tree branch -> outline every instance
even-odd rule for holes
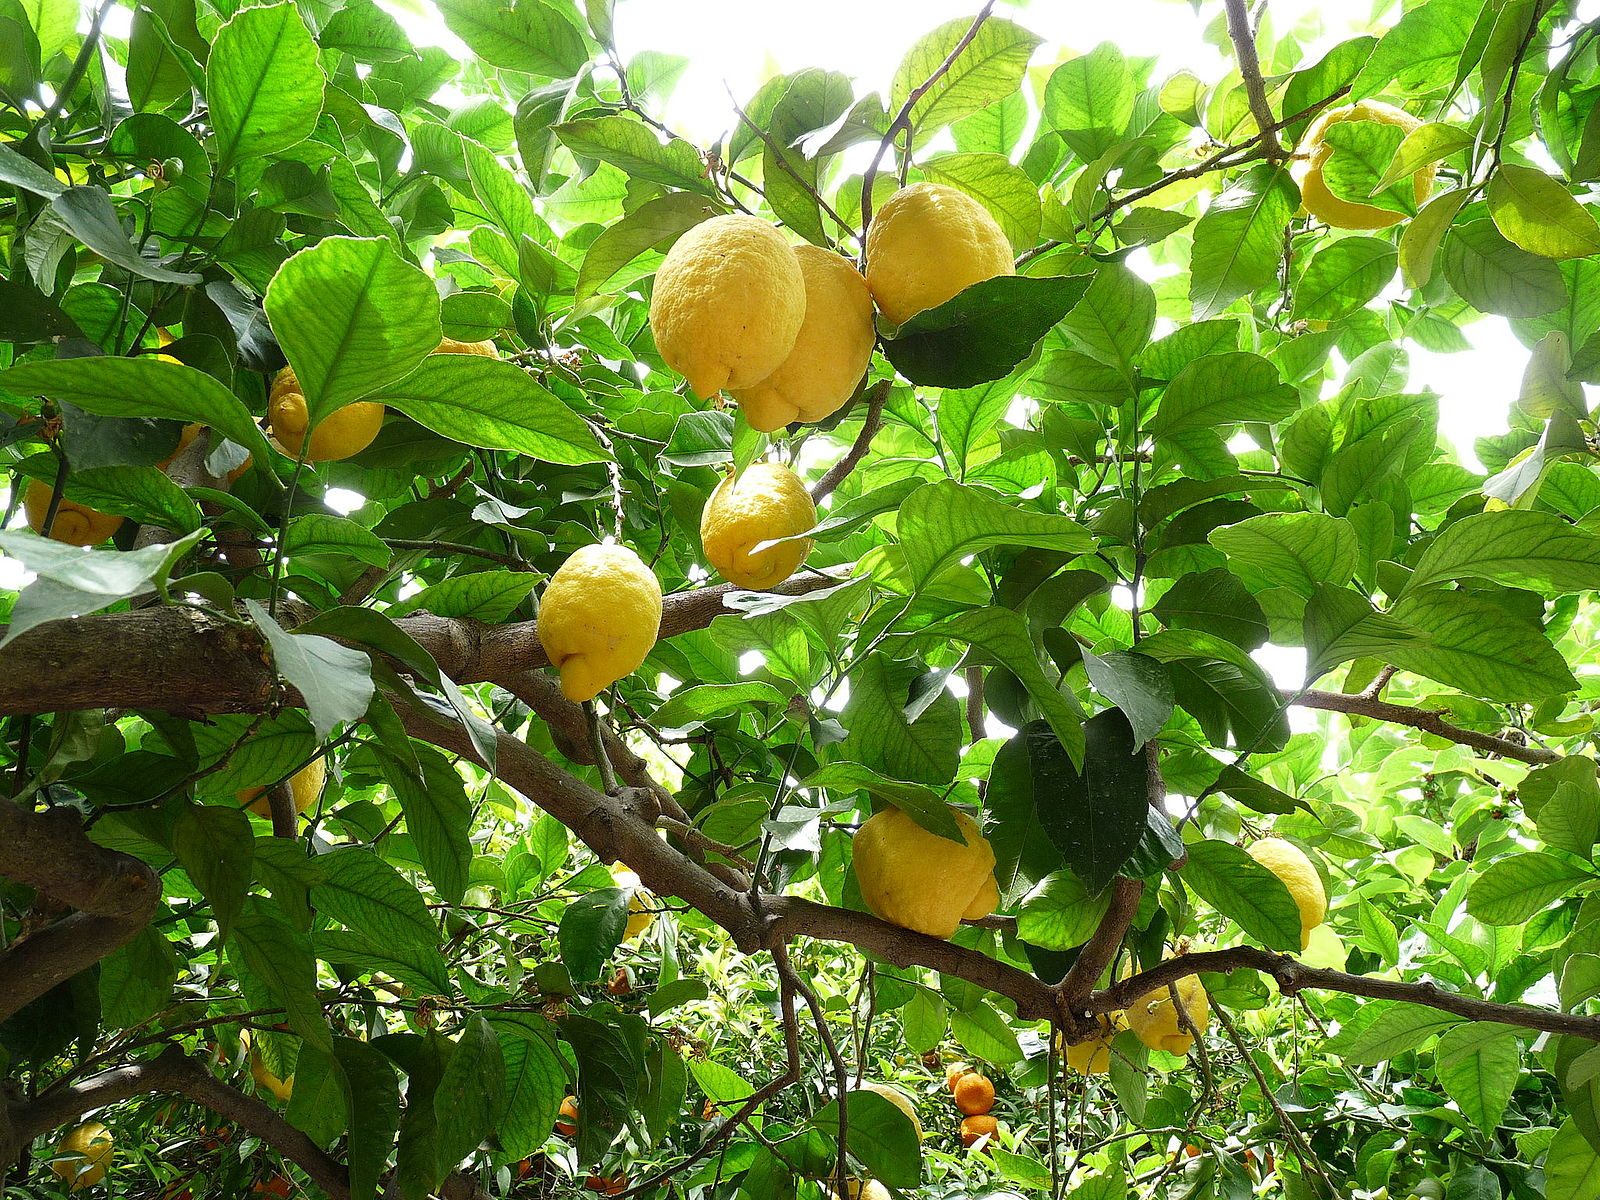
[[[865,395],[866,411],[862,427],[849,450],[842,459],[827,471],[811,490],[811,498],[815,504],[830,496],[859,464],[869,451],[872,441],[881,427],[883,409],[892,386],[892,381],[884,380],[874,385]]]
[[[1267,96],[1250,19],[1244,0],[1225,0],[1228,31],[1235,50],[1251,109],[1259,131],[1259,145],[1268,161],[1275,164],[1283,159],[1284,152],[1275,132],[1275,121]]]
[[[1281,694],[1300,707],[1360,716],[1409,727],[1485,753],[1511,759],[1532,765],[1550,764],[1561,760],[1562,755],[1542,747],[1526,745],[1504,737],[1480,733],[1450,724],[1438,712],[1381,700],[1369,692],[1354,695],[1321,691],[1298,693],[1286,691]]]

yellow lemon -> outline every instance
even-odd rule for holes
[[[111,538],[123,523],[124,517],[102,513],[62,497],[49,535],[52,540],[76,546],[95,546]],[[24,506],[27,523],[34,533],[39,533],[43,528],[53,491],[52,485],[36,479],[29,482],[24,495]]]
[[[1247,847],[1249,854],[1281,880],[1295,902],[1300,914],[1302,930],[1302,951],[1309,945],[1311,932],[1325,920],[1327,909],[1327,897],[1321,878],[1308,857],[1298,846],[1279,838],[1262,838]]]
[[[637,874],[622,864],[614,864],[610,872],[617,887],[624,889],[634,889],[629,906],[629,916],[625,927],[624,942],[632,941],[646,932],[653,922],[655,915],[652,907],[655,900],[653,894],[643,887]]]
[[[835,253],[808,244],[794,249],[805,284],[805,317],[791,353],[773,373],[752,387],[731,390],[752,429],[769,433],[796,421],[817,422],[833,414],[850,398],[870,363],[875,338],[871,296],[864,278],[848,260]]]
[[[114,1144],[111,1134],[102,1123],[91,1121],[80,1125],[68,1132],[58,1144],[54,1160],[49,1164],[51,1171],[66,1183],[70,1192],[94,1186],[103,1179],[113,1158]]]
[[[537,624],[538,637],[552,664],[560,671],[562,691],[568,699],[577,702],[590,700],[605,688],[636,670],[654,646],[660,627],[663,594],[653,573],[631,549],[622,546],[594,544],[575,551],[552,576],[541,599]]]
[[[495,358],[499,358],[499,353],[492,339],[474,342],[466,342],[444,337],[433,353],[440,354],[467,354]]]
[[[291,1074],[288,1079],[281,1079],[272,1072],[251,1039],[249,1030],[240,1030],[240,1043],[247,1049],[251,1076],[257,1087],[284,1103],[288,1103],[292,1096],[294,1076]]]
[[[804,533],[816,524],[816,509],[800,478],[785,466],[758,462],[737,476],[729,475],[716,488],[702,512],[701,537],[707,559],[725,579],[741,587],[762,590],[773,588],[794,573],[812,548],[809,538],[755,550],[762,542]]]
[[[874,1179],[865,1180],[849,1179],[846,1183],[846,1195],[849,1200],[891,1200],[891,1195],[885,1185]],[[840,1196],[836,1188],[831,1193],[836,1197]]]
[[[1069,1067],[1081,1074],[1088,1075],[1103,1075],[1109,1072],[1112,1050],[1111,1043],[1117,1033],[1127,1026],[1120,1012],[1100,1016],[1097,1020],[1099,1032],[1088,1040],[1064,1047],[1064,1056]]]
[[[383,421],[385,408],[380,402],[361,401],[346,405],[325,417],[317,424],[304,457],[307,462],[337,461],[349,458],[363,450],[375,439]],[[286,366],[274,379],[269,393],[268,412],[273,438],[289,457],[298,457],[305,441],[308,416],[306,401],[292,368]]]
[[[924,1139],[924,1131],[912,1100],[905,1092],[893,1086],[871,1081],[864,1081],[858,1084],[857,1090],[867,1091],[882,1096],[902,1112],[911,1121],[920,1144]]]
[[[1344,199],[1331,191],[1323,178],[1324,168],[1334,153],[1334,147],[1326,143],[1326,133],[1333,125],[1349,121],[1373,121],[1398,127],[1406,134],[1423,124],[1418,118],[1392,105],[1370,99],[1324,111],[1308,130],[1303,141],[1310,148],[1309,163],[1300,179],[1301,199],[1306,212],[1330,226],[1345,229],[1379,229],[1394,225],[1405,219],[1405,214]],[[1437,163],[1429,163],[1413,175],[1414,194],[1418,206],[1426,199],[1431,189],[1437,169]]]
[[[1163,1050],[1176,1055],[1186,1055],[1193,1044],[1193,1036],[1183,1027],[1169,989],[1163,988],[1143,995],[1125,1011],[1129,1027],[1151,1049]],[[1194,1029],[1204,1032],[1209,1020],[1209,1007],[1207,995],[1196,974],[1179,979],[1176,984],[1178,995]]]
[[[303,814],[315,805],[322,792],[326,777],[326,764],[324,758],[318,757],[291,777],[290,781],[296,812]],[[271,818],[270,803],[265,786],[243,789],[235,794],[240,805],[246,805],[252,813],[267,819]]]
[[[696,394],[707,399],[723,388],[748,388],[762,381],[781,365],[794,347],[806,311],[806,289],[798,258],[775,226],[747,215],[723,215],[706,220],[684,233],[670,249],[657,273],[650,306],[650,324],[658,349],[667,365],[685,377]]]
[[[993,874],[995,855],[973,819],[957,810],[950,809],[964,842],[960,844],[927,831],[899,808],[887,807],[863,824],[853,838],[853,861],[863,899],[872,913],[894,924],[943,939],[954,935],[962,919],[977,919],[988,914],[999,900]]]
[[[872,220],[866,240],[866,280],[881,312],[892,322],[900,325],[917,313],[944,303],[971,285],[993,277],[1014,274],[1013,251],[1005,235],[988,211],[977,201],[955,188],[929,183],[915,183],[894,193]]]

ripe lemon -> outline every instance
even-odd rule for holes
[[[1344,199],[1331,192],[1323,177],[1323,170],[1335,150],[1326,141],[1326,133],[1333,125],[1349,121],[1373,121],[1398,127],[1406,134],[1423,124],[1419,119],[1397,107],[1376,100],[1363,100],[1356,103],[1327,110],[1308,129],[1304,141],[1310,148],[1309,163],[1300,181],[1302,203],[1306,211],[1329,226],[1345,229],[1380,229],[1395,225],[1405,219],[1405,214]],[[1413,175],[1414,194],[1418,206],[1428,197],[1437,171],[1437,163],[1429,163]]]
[[[291,777],[290,782],[296,812],[303,814],[315,805],[322,792],[326,778],[326,764],[324,758],[318,757]],[[250,812],[267,819],[271,818],[270,801],[264,786],[241,789],[235,794],[239,803],[248,807]]]
[[[622,546],[595,544],[576,550],[553,575],[541,599],[537,627],[540,642],[560,674],[563,693],[570,701],[586,701],[639,667],[656,642],[662,613],[662,594],[656,577],[631,549]]]
[[[1117,1033],[1126,1026],[1120,1012],[1097,1017],[1099,1032],[1088,1040],[1064,1047],[1064,1055],[1068,1066],[1082,1075],[1103,1075],[1108,1073],[1111,1059],[1111,1043]]]
[[[70,1192],[94,1186],[103,1179],[112,1160],[114,1152],[114,1141],[108,1129],[102,1123],[91,1121],[80,1125],[68,1132],[58,1144],[55,1159],[49,1164],[51,1171],[66,1183]]]
[[[1182,1025],[1168,989],[1163,988],[1144,995],[1126,1010],[1126,1018],[1130,1028],[1148,1047],[1186,1056],[1193,1043],[1193,1037]],[[1208,997],[1197,976],[1191,975],[1179,979],[1176,985],[1179,997],[1195,1029],[1203,1032],[1209,1021]]]
[[[707,559],[725,579],[741,587],[766,591],[794,574],[811,549],[810,539],[787,542],[757,551],[753,548],[766,541],[804,533],[816,524],[816,508],[799,477],[785,466],[758,462],[737,476],[729,475],[717,487],[702,512],[701,537]]]
[[[752,429],[769,433],[796,421],[817,422],[833,414],[850,398],[870,363],[875,338],[871,296],[864,278],[848,260],[837,254],[808,244],[794,249],[805,284],[805,317],[791,353],[773,373],[752,387],[731,390]]]
[[[1305,853],[1292,843],[1279,838],[1262,838],[1247,847],[1249,854],[1281,880],[1294,900],[1300,913],[1302,929],[1302,951],[1309,945],[1311,931],[1324,922],[1327,910],[1327,897],[1321,878]]]
[[[325,417],[317,424],[304,457],[307,462],[337,461],[349,458],[363,450],[375,439],[383,421],[385,408],[380,402],[361,401],[346,405]],[[274,379],[269,393],[268,414],[273,438],[289,457],[299,457],[305,439],[308,416],[306,401],[292,368],[286,366]]]
[[[891,1200],[891,1195],[885,1185],[874,1179],[865,1180],[849,1179],[846,1183],[846,1195],[849,1200]],[[840,1196],[836,1188],[831,1193],[836,1197]]]
[[[492,339],[473,342],[458,341],[445,336],[433,353],[440,354],[467,354],[495,358],[499,358],[499,353]]]
[[[919,1144],[924,1140],[924,1131],[912,1101],[902,1090],[890,1085],[869,1081],[863,1081],[858,1086],[858,1090],[868,1091],[881,1096],[901,1111],[912,1122]]]
[[[1003,231],[980,202],[949,186],[918,182],[895,192],[872,220],[866,240],[866,279],[878,307],[893,324],[902,324],[918,312],[938,306],[971,285],[996,276],[1014,274],[1013,251]]]
[[[622,864],[615,864],[610,872],[617,887],[624,889],[634,889],[629,906],[629,916],[626,924],[623,941],[628,942],[644,934],[652,924],[655,916],[652,906],[655,900],[653,894],[643,887],[637,874]]]
[[[853,838],[853,860],[863,899],[872,913],[896,925],[941,938],[953,936],[963,918],[975,919],[989,914],[999,899],[993,873],[995,855],[975,821],[964,813],[951,809],[964,843],[960,845],[923,829],[899,808],[885,808],[862,825]]]
[[[670,249],[657,273],[650,306],[650,324],[658,349],[667,365],[685,377],[696,394],[707,399],[723,388],[749,388],[773,373],[793,349],[806,311],[806,288],[798,259],[776,227],[747,215],[724,215],[708,219],[684,233]]]
[[[52,540],[81,547],[98,545],[113,536],[123,523],[124,517],[102,513],[63,497],[59,503],[49,536]],[[30,480],[24,495],[24,507],[28,525],[34,533],[39,533],[43,528],[53,492],[53,486],[40,480]]]

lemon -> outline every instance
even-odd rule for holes
[[[876,916],[897,925],[940,938],[952,937],[963,918],[976,919],[989,914],[999,897],[992,873],[996,857],[975,821],[958,810],[950,809],[964,841],[960,844],[927,831],[900,809],[889,806],[863,824],[853,838],[854,866],[864,902]]]
[[[62,497],[49,535],[52,540],[76,546],[98,545],[113,536],[123,523],[124,517],[102,513]],[[30,480],[24,495],[24,508],[29,527],[37,534],[42,530],[53,492],[53,486],[40,480]]]
[[[707,399],[723,388],[749,388],[773,373],[794,348],[806,310],[806,288],[798,259],[776,227],[747,215],[723,215],[706,220],[684,233],[670,249],[657,273],[650,306],[650,324],[658,349],[667,365],[685,377],[696,394]]]
[[[303,458],[309,462],[339,461],[351,457],[371,444],[382,425],[385,409],[381,402],[359,401],[344,406],[325,417],[317,424]],[[290,457],[299,457],[305,439],[308,416],[306,401],[292,368],[286,366],[274,379],[269,393],[268,412],[273,438]]]
[[[111,1134],[103,1124],[91,1121],[78,1126],[67,1133],[58,1144],[55,1159],[49,1164],[51,1171],[66,1183],[70,1192],[94,1186],[103,1179],[113,1158],[114,1144]]]
[[[902,324],[918,312],[938,306],[977,282],[1014,272],[1012,247],[998,224],[980,203],[954,187],[918,182],[895,192],[872,220],[866,239],[866,280],[881,312],[894,324]]]
[[[752,387],[732,390],[731,395],[740,405],[751,428],[769,433],[796,421],[817,422],[837,411],[852,396],[870,361],[875,338],[871,296],[865,280],[848,260],[837,254],[808,244],[794,249],[805,284],[805,317],[791,353],[773,373]]]
[[[296,812],[303,814],[315,805],[323,789],[326,777],[326,762],[320,757],[311,762],[291,777],[290,782]],[[252,787],[236,792],[238,803],[247,806],[250,812],[267,819],[271,817],[270,803],[265,787]]]
[[[617,887],[624,889],[634,889],[629,906],[629,914],[624,933],[623,941],[628,942],[644,934],[654,921],[655,914],[651,907],[655,900],[653,894],[643,887],[637,874],[622,864],[615,864],[610,872]]]
[[[871,1081],[863,1081],[858,1084],[857,1090],[868,1091],[883,1097],[901,1111],[911,1122],[915,1130],[919,1144],[924,1140],[924,1131],[912,1101],[905,1092],[893,1086]]]
[[[240,1030],[240,1042],[247,1051],[252,1078],[258,1088],[268,1093],[281,1102],[288,1103],[292,1097],[294,1077],[292,1073],[287,1080],[278,1078],[266,1064],[261,1055],[258,1047],[254,1045],[248,1030]]]
[[[762,542],[804,533],[816,524],[816,508],[799,477],[780,464],[761,463],[751,465],[739,476],[728,475],[714,491],[701,514],[701,537],[707,559],[725,579],[739,586],[759,590],[770,589],[785,580],[800,566],[812,547],[809,538],[755,550]]]
[[[662,593],[654,575],[632,550],[622,546],[595,544],[576,550],[557,571],[546,587],[540,604],[537,626],[538,637],[552,664],[560,671],[562,691],[568,699],[577,702],[590,700],[606,687],[636,670],[656,643],[662,612]]]
[[[499,358],[499,353],[492,339],[473,342],[458,341],[445,336],[433,353],[440,354],[467,354],[495,358]]]
[[[1406,134],[1423,124],[1419,119],[1397,107],[1376,100],[1363,100],[1356,103],[1327,110],[1308,129],[1303,142],[1310,147],[1309,163],[1300,179],[1301,199],[1306,212],[1332,227],[1346,229],[1379,229],[1395,225],[1405,219],[1405,214],[1344,199],[1331,192],[1323,177],[1323,171],[1335,148],[1325,142],[1326,132],[1335,124],[1350,121],[1373,121],[1398,127]],[[1413,175],[1414,194],[1418,206],[1426,199],[1431,189],[1437,169],[1437,163],[1429,163]]]
[[[1300,913],[1302,932],[1302,951],[1309,945],[1312,930],[1324,922],[1327,910],[1327,897],[1321,878],[1305,853],[1292,843],[1279,838],[1264,838],[1256,841],[1247,848],[1250,855],[1280,879],[1294,900]]]
[[[873,1179],[866,1180],[848,1179],[846,1183],[846,1194],[849,1200],[891,1200],[891,1195],[886,1187],[880,1181]],[[836,1188],[831,1193],[836,1197],[840,1196]]]
[[[1164,988],[1143,995],[1125,1011],[1129,1027],[1151,1049],[1163,1050],[1176,1055],[1186,1055],[1193,1044],[1193,1037],[1182,1025],[1168,989]],[[1176,984],[1178,995],[1194,1029],[1203,1032],[1209,1020],[1208,996],[1196,975],[1180,978]]]
[[[1117,1033],[1127,1026],[1120,1012],[1097,1017],[1099,1032],[1089,1040],[1064,1047],[1064,1056],[1069,1067],[1083,1075],[1103,1075],[1109,1072],[1112,1048],[1111,1043]]]

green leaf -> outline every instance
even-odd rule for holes
[[[1196,322],[1219,314],[1234,301],[1273,281],[1280,262],[1284,231],[1299,204],[1298,190],[1286,170],[1261,164],[1249,169],[1212,202],[1195,226],[1189,295]]]
[[[568,904],[562,915],[558,931],[558,939],[562,960],[574,981],[580,983],[597,980],[605,964],[622,940],[625,933],[632,891],[618,888],[603,888],[580,896]]]
[[[1462,1024],[1462,1019],[1434,1008],[1402,1002],[1379,1001],[1366,1008],[1353,1024],[1348,1024],[1324,1044],[1325,1048],[1351,1066],[1380,1064],[1419,1047],[1431,1037]]]
[[[146,926],[129,942],[101,960],[98,982],[102,1019],[110,1029],[128,1029],[145,1022],[166,1006],[179,972],[179,958],[165,935],[153,926]]]
[[[294,1061],[293,1090],[287,1105],[286,1118],[292,1125],[306,1133],[314,1142],[325,1144],[340,1136],[347,1129],[349,1103],[348,1086],[341,1069],[331,1056],[307,1047],[301,1047]]]
[[[238,955],[251,975],[262,983],[283,1008],[290,1028],[312,1046],[326,1053],[332,1051],[332,1037],[317,994],[315,964],[307,937],[289,926],[285,918],[263,903],[253,901],[240,916],[229,944],[229,956]]]
[[[1256,592],[1283,586],[1309,598],[1322,583],[1341,587],[1350,581],[1360,561],[1359,542],[1353,526],[1346,520],[1317,513],[1267,513],[1211,532],[1208,541],[1228,557],[1230,569]]]
[[[1294,953],[1301,949],[1302,929],[1299,909],[1282,881],[1245,851],[1227,842],[1207,840],[1187,845],[1188,860],[1179,873],[1186,884],[1212,907],[1237,923],[1245,933],[1270,949]]]
[[[179,861],[209,903],[218,926],[219,937],[224,940],[241,912],[252,881],[254,838],[248,815],[239,807],[191,805],[182,808],[173,826],[172,838],[173,850]]]
[[[910,123],[920,142],[937,130],[1010,95],[1020,87],[1028,64],[1042,39],[1009,20],[992,16],[911,108]],[[974,22],[964,15],[943,24],[915,42],[896,69],[890,91],[889,108],[898,113],[916,88],[924,86],[956,49]]]
[[[1315,680],[1338,665],[1364,656],[1387,661],[1396,645],[1409,645],[1426,640],[1420,632],[1387,615],[1376,612],[1365,596],[1349,589],[1320,585],[1305,607],[1304,636],[1307,655],[1306,679]]]
[[[280,549],[285,556],[292,558],[302,555],[332,555],[344,557],[376,567],[387,568],[393,555],[384,543],[369,530],[353,521],[327,514],[312,513],[292,518],[288,525],[285,539]]]
[[[1067,59],[1050,74],[1043,99],[1043,120],[1058,133],[1079,158],[1090,163],[1107,153],[1121,138],[1134,116],[1137,88],[1122,51],[1106,41],[1087,54]]]
[[[499,0],[440,0],[437,6],[448,28],[484,61],[498,67],[543,77],[565,79],[577,74],[588,58],[588,50],[579,31],[543,0],[519,0],[511,5],[502,5]]]
[[[1561,857],[1541,852],[1516,853],[1496,860],[1474,879],[1467,895],[1467,910],[1487,925],[1520,925],[1555,901],[1573,893],[1579,886],[1595,881],[1591,873]]]
[[[206,92],[220,170],[226,172],[241,160],[273,154],[294,146],[310,135],[322,110],[324,79],[315,43],[296,6],[291,2],[241,9],[217,31],[206,63]]]
[[[1403,216],[1413,215],[1418,205],[1416,183],[1410,177],[1387,189],[1382,189],[1379,184],[1396,157],[1405,132],[1395,125],[1375,120],[1359,119],[1334,123],[1323,136],[1332,153],[1324,162],[1322,174],[1328,190],[1339,199]]]
[[[941,690],[931,704],[915,721],[908,720],[905,710],[913,683],[924,673],[917,661],[891,659],[881,654],[863,659],[851,675],[851,692],[841,717],[850,734],[841,748],[862,764],[891,778],[935,785],[946,784],[955,774],[962,740],[959,702],[947,691]]]
[[[102,257],[142,278],[171,284],[195,284],[201,277],[192,273],[173,270],[142,254],[130,240],[107,193],[99,187],[74,187],[58,193],[51,202],[51,208],[78,239]]]
[[[1470,1022],[1458,1025],[1443,1033],[1435,1049],[1435,1068],[1440,1084],[1465,1115],[1486,1134],[1492,1134],[1502,1118],[1517,1084],[1520,1064],[1520,1050],[1516,1034],[1510,1027],[1486,1022]]]
[[[476,355],[444,354],[429,356],[410,374],[383,387],[375,398],[444,437],[466,445],[527,455],[548,462],[573,465],[604,461],[609,458],[586,421],[524,371],[510,363]]]
[[[1005,667],[1020,680],[1073,761],[1082,761],[1084,742],[1083,717],[1075,701],[1056,687],[1042,669],[1024,617],[1011,610],[999,606],[968,611],[948,621],[930,626],[926,632],[931,635],[953,638],[971,645],[985,657]]]
[[[1464,188],[1440,194],[1430,199],[1407,224],[1400,240],[1399,261],[1405,279],[1415,288],[1425,287],[1432,279],[1438,250],[1456,217],[1471,194]]]
[[[1569,1116],[1563,1122],[1550,1143],[1545,1160],[1545,1193],[1549,1200],[1600,1200],[1600,1153],[1588,1141],[1573,1118]]]
[[[1351,236],[1323,245],[1315,251],[1296,289],[1294,312],[1298,319],[1337,320],[1362,308],[1378,297],[1394,276],[1398,255],[1391,243],[1376,238]]]
[[[652,720],[657,727],[670,730],[691,729],[728,714],[743,712],[753,708],[766,708],[785,705],[786,696],[773,685],[757,681],[726,684],[705,684],[693,685],[676,692],[656,710]]]
[[[445,296],[441,302],[441,319],[444,335],[459,341],[472,342],[492,339],[511,324],[511,309],[509,304],[495,293],[483,291],[462,291]]]
[[[1443,268],[1447,280],[1461,298],[1482,312],[1522,318],[1540,316],[1563,306],[1567,300],[1567,289],[1555,262],[1520,249],[1502,236],[1491,219],[1483,218],[1451,227],[1443,245]]]
[[[339,1036],[334,1041],[334,1055],[349,1084],[350,1127],[348,1157],[352,1200],[375,1200],[383,1172],[394,1144],[400,1116],[399,1085],[394,1068],[385,1056],[368,1042]]]
[[[1486,193],[1490,214],[1499,231],[1511,242],[1526,251],[1550,259],[1578,258],[1600,253],[1600,226],[1593,215],[1559,182],[1536,168],[1501,162],[1491,179]]]
[[[258,602],[246,599],[245,607],[270,644],[275,670],[302,695],[318,739],[326,739],[337,724],[359,720],[367,710],[375,691],[369,656],[316,634],[291,633],[283,629]]]
[[[469,1017],[449,1056],[432,1099],[435,1127],[437,1172],[442,1177],[475,1151],[486,1136],[492,1132],[505,1105],[505,1065],[499,1041],[488,1021],[481,1014]]]
[[[1209,430],[1244,422],[1279,421],[1299,409],[1299,395],[1295,388],[1282,382],[1274,365],[1260,356],[1244,352],[1201,356],[1182,368],[1168,385],[1149,430],[1157,439],[1170,439],[1195,430]]]
[[[1137,751],[1131,726],[1121,709],[1106,709],[1083,724],[1082,770],[1054,737],[1030,735],[1028,745],[1033,778],[1033,798],[1040,826],[1061,854],[1063,860],[1091,892],[1101,893],[1131,858],[1145,832],[1149,802],[1148,769],[1145,756]]]
[[[324,878],[312,888],[312,897],[319,910],[377,944],[399,948],[438,946],[439,933],[418,890],[372,850],[355,846],[336,849],[318,857]]]
[[[1170,675],[1162,664],[1136,652],[1111,651],[1100,657],[1092,653],[1086,647],[1079,647],[1087,674],[1096,691],[1116,705],[1131,726],[1135,752],[1158,733],[1171,715],[1175,703]]]
[[[432,749],[418,745],[413,749],[423,777],[421,783],[404,769],[386,769],[385,776],[397,797],[422,866],[442,898],[451,903],[460,903],[468,883],[473,854],[470,838],[472,807],[460,777],[448,759]],[[385,755],[386,765],[400,762],[391,755]]]
[[[1031,247],[1039,241],[1042,213],[1038,188],[1023,170],[1000,153],[959,153],[938,156],[921,164],[922,173],[928,180],[952,186],[978,200],[996,220],[1013,247]]]
[[[202,515],[197,505],[159,469],[145,466],[107,466],[74,470],[69,477],[66,493],[68,497],[97,511],[115,514],[185,534],[201,528]]]
[[[878,1093],[853,1089],[845,1095],[847,1126],[847,1148],[872,1177],[893,1188],[913,1188],[920,1182],[922,1149],[916,1128],[909,1117],[893,1103]],[[812,1115],[811,1125],[825,1132],[836,1132],[839,1126],[838,1100],[833,1100]]]
[[[922,785],[890,779],[859,763],[839,761],[828,764],[807,777],[802,786],[809,788],[820,787],[841,794],[864,792],[876,799],[887,802],[907,813],[919,826],[936,835],[954,841],[964,840],[949,806],[936,790]]]
[[[1267,641],[1269,632],[1266,618],[1255,598],[1233,573],[1223,567],[1184,574],[1165,592],[1152,609],[1153,614],[1167,627],[1204,630],[1224,637],[1246,650],[1256,649]]]
[[[1135,362],[1149,340],[1156,316],[1156,299],[1152,288],[1122,264],[1105,264],[1098,269],[1087,292],[1062,322],[1062,331],[1077,349],[1106,365],[1116,368],[1131,388],[1135,378]]]
[[[1391,610],[1392,617],[1421,631],[1428,640],[1411,645],[1396,645],[1391,652],[1391,663],[1484,699],[1514,702],[1531,701],[1576,690],[1578,685],[1561,655],[1540,630],[1488,598],[1472,593],[1428,591],[1406,594]]]
[[[1506,510],[1472,515],[1450,524],[1428,545],[1407,584],[1408,591],[1453,583],[1464,577],[1485,579],[1512,587],[1537,589],[1552,594],[1600,589],[1600,537],[1548,513],[1528,510]]]
[[[1351,86],[1350,100],[1360,100],[1391,88],[1403,94],[1422,94],[1450,83],[1482,7],[1480,0],[1431,0],[1408,9],[1393,27],[1385,33]]]
[[[1169,629],[1147,637],[1140,642],[1140,652],[1166,663],[1171,674],[1178,706],[1195,717],[1214,746],[1230,744],[1245,750],[1269,752],[1283,747],[1289,736],[1283,703],[1269,677],[1242,649],[1220,637],[1200,630]]]
[[[410,374],[438,345],[442,336],[437,292],[427,274],[401,257],[387,240],[331,237],[290,257],[278,270],[267,290],[264,306],[274,332],[296,373],[313,422]],[[470,356],[445,355],[440,359],[465,359]]]
[[[717,204],[701,196],[686,192],[673,192],[646,202],[606,227],[587,249],[578,273],[574,296],[574,303],[581,303],[598,293],[621,269],[650,249],[664,253],[688,229],[723,211]]]
[[[1047,950],[1062,951],[1082,944],[1093,934],[1110,903],[1109,889],[1092,896],[1080,878],[1069,872],[1061,871],[1047,876],[1024,898],[1018,911],[1017,936],[1024,941]]]
[[[618,1014],[603,1014],[605,1019],[575,1013],[560,1019],[561,1034],[576,1056],[578,1067],[577,1100],[584,1119],[580,1121],[577,1145],[580,1161],[596,1162],[613,1140],[633,1106],[645,1075],[644,1023],[637,1018]]]
[[[571,121],[555,125],[553,131],[563,144],[576,155],[609,162],[633,178],[708,195],[715,192],[699,153],[688,143],[674,136],[663,142],[656,132],[642,122],[629,116],[613,115]]]
[[[901,1025],[907,1047],[915,1053],[922,1054],[936,1048],[943,1039],[947,1028],[946,1005],[939,993],[929,988],[918,987],[913,990],[912,999],[900,1010]]]
[[[507,1023],[498,1024],[506,1079],[506,1101],[498,1132],[503,1149],[511,1159],[526,1157],[539,1149],[549,1137],[567,1084],[567,1069],[559,1054],[546,1037],[520,1036],[521,1028]]]
[[[1088,287],[1087,277],[1001,275],[973,284],[944,303],[915,314],[883,342],[884,353],[902,376],[916,384],[949,388],[965,388],[1003,378],[1022,362],[1050,329],[1077,303]]]
[[[389,616],[399,616],[418,611],[426,611],[438,616],[473,619],[488,624],[503,623],[532,592],[539,578],[527,572],[483,571],[470,574],[454,576],[424,589],[389,609]]]
[[[205,424],[249,450],[264,465],[274,454],[246,407],[216,379],[194,368],[149,357],[98,356],[31,362],[0,372],[0,385],[19,395],[44,395],[104,417],[151,417]]]
[[[913,490],[902,502],[897,531],[914,586],[920,590],[935,580],[939,573],[966,556],[995,545],[1030,546],[1074,555],[1090,551],[1095,544],[1086,530],[1066,516],[1018,507],[980,490],[944,480]]]
[[[975,1057],[1005,1065],[1021,1063],[1023,1055],[1017,1036],[1003,1015],[986,1001],[979,1001],[970,1007],[953,1011],[950,1020],[952,1036]]]

